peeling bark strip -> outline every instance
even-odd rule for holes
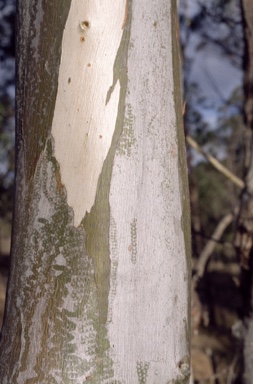
[[[115,127],[118,110],[120,87],[119,81],[110,89],[113,83],[113,67],[122,36],[122,20],[125,24],[125,0],[114,2],[110,0],[102,1],[72,1],[68,19],[64,30],[58,90],[54,115],[52,131],[55,143],[55,151],[56,159],[60,164],[62,181],[66,188],[68,204],[74,209],[74,224],[78,227],[86,212],[90,212],[95,200],[98,180],[105,159],[109,150]]]

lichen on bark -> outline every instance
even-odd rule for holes
[[[106,352],[109,346],[104,325],[100,323],[97,295],[97,289],[94,278],[94,262],[85,249],[86,232],[81,225],[77,228],[73,226],[73,214],[72,209],[68,207],[66,200],[66,191],[59,179],[59,166],[52,154],[52,144],[49,138],[46,148],[39,159],[34,177],[33,200],[30,204],[25,239],[23,243],[23,252],[21,256],[20,273],[16,278],[16,284],[19,288],[18,294],[13,302],[18,316],[10,327],[20,335],[19,360],[9,374],[6,382],[25,383],[83,383],[83,376],[92,373],[94,383],[113,375],[111,361]]]

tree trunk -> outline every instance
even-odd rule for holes
[[[253,143],[252,139],[253,127],[253,40],[253,5],[251,0],[241,0],[242,17],[243,21],[244,43],[244,55],[243,59],[244,79],[244,121],[246,129],[245,142],[245,150],[246,154],[245,159],[245,189],[241,199],[241,205],[235,242],[239,255],[243,269],[242,274],[242,296],[245,302],[244,305],[246,329],[244,336],[243,358],[244,362],[244,375],[243,380],[245,384],[253,384],[253,318],[252,314],[253,304],[253,216],[253,156]]]
[[[188,188],[179,90],[180,86],[177,41],[178,28],[177,24],[176,1],[150,0],[87,1],[56,0],[47,2],[27,0],[18,2],[17,168],[11,272],[8,287],[6,312],[0,347],[0,375],[2,384],[104,383],[111,384],[162,384],[187,382],[189,375],[189,293],[190,264]]]

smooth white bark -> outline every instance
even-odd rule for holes
[[[111,221],[114,231],[110,238],[112,264],[117,265],[117,271],[111,276],[110,289],[111,318],[108,323],[110,349],[116,379],[123,383],[140,383],[161,384],[183,379],[182,362],[187,362],[187,342],[185,332],[187,321],[187,266],[185,254],[185,242],[182,224],[182,210],[181,185],[178,162],[177,126],[173,93],[174,85],[172,58],[171,15],[169,2],[159,1],[146,2],[144,8],[142,2],[133,2],[129,55],[128,56],[128,79],[125,120],[122,137],[114,161],[110,195]],[[183,370],[188,370],[185,363]]]
[[[122,36],[126,9],[126,0],[120,0],[116,2],[108,0],[102,2],[98,1],[72,1],[63,36],[61,62],[59,74],[59,82],[52,129],[54,139],[56,160],[60,163],[62,181],[66,187],[68,204],[74,211],[74,222],[77,227],[86,213],[90,211],[95,199],[98,180],[105,159],[108,153],[115,127],[117,115],[120,90],[119,80],[109,95],[110,88],[113,83],[113,67]]]

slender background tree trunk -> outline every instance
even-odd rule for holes
[[[242,279],[242,283],[243,295],[245,302],[244,306],[245,310],[246,329],[244,339],[244,349],[243,353],[244,365],[244,375],[243,379],[246,384],[251,384],[253,381],[253,321],[252,313],[253,305],[252,295],[253,283],[253,224],[253,201],[252,197],[253,191],[253,157],[252,159],[253,149],[252,133],[253,125],[253,38],[252,34],[253,30],[253,5],[251,1],[246,0],[242,0],[241,5],[243,20],[244,44],[245,44],[243,61],[244,77],[244,121],[246,129],[245,146],[246,151],[245,162],[245,189],[241,199],[241,205],[240,214],[238,220],[238,227],[235,239],[235,244],[238,249],[241,262],[243,268]]]

